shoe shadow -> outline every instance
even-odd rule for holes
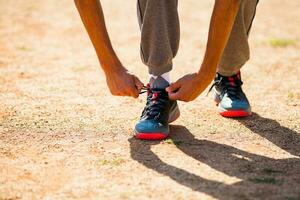
[[[299,157],[300,157],[300,133],[297,132],[281,125],[275,120],[261,117],[261,116],[256,113],[252,113],[250,117],[238,119],[238,121],[254,133],[255,133],[265,138],[280,148],[288,152],[292,155]]]
[[[218,171],[237,178],[241,179],[241,181],[231,185],[216,181],[206,179],[190,172],[164,162],[155,154],[151,150],[151,146],[159,144],[161,142],[150,142],[137,140],[133,138],[129,139],[131,157],[146,167],[171,178],[178,183],[192,189],[192,190],[204,193],[218,199],[300,199],[300,158],[275,159],[254,154],[226,145],[207,140],[197,140],[190,131],[182,126],[172,126],[170,138],[179,149],[188,156],[192,157],[200,162],[208,165]],[[254,120],[257,120],[269,127],[272,122],[273,127],[281,130],[276,130],[277,135],[273,137],[269,136],[273,130],[267,129],[264,125],[256,126],[254,122],[248,122],[252,119],[240,120],[247,127],[251,127],[253,132],[265,137],[280,147],[285,147],[285,150],[289,150],[294,154],[299,155],[298,149],[300,145],[299,136],[294,131],[280,125],[276,121],[264,118],[254,115]],[[285,145],[285,139],[295,138],[294,142]],[[267,133],[262,130],[270,130]]]

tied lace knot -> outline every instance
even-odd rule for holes
[[[141,118],[148,119],[153,119],[157,120],[161,115],[161,111],[163,111],[165,107],[168,102],[168,95],[165,89],[156,89],[158,88],[153,89],[148,85],[143,87],[140,93],[140,94],[147,93],[147,101],[146,106],[142,114]]]
[[[241,94],[241,87],[243,83],[239,77],[230,77],[226,78],[222,77],[221,78],[215,81],[210,88],[207,94],[207,95],[211,92],[214,87],[220,87],[221,89],[221,94],[222,96],[227,93],[228,97],[232,99],[238,99],[242,98],[238,95]],[[228,80],[225,79],[227,78]]]

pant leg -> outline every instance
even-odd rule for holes
[[[229,40],[223,54],[221,61],[219,65],[218,72],[219,73],[224,76],[230,76],[236,74],[245,63],[249,60],[250,56],[250,51],[248,42],[248,38],[252,23],[255,16],[258,0],[241,0],[241,5],[234,24]]]
[[[139,23],[141,31],[141,43],[140,48],[142,61],[148,66],[149,73],[158,76],[172,69],[172,59],[176,56],[179,46],[180,32],[178,12],[177,10],[178,0],[138,0],[137,4],[138,14]]]

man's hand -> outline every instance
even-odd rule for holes
[[[169,94],[169,98],[172,100],[178,100],[182,101],[187,102],[191,101],[195,99],[201,94],[202,90],[200,85],[201,83],[201,81],[199,77],[199,74],[195,73],[194,74],[190,74],[186,75],[170,85],[166,90]]]
[[[184,76],[178,80],[174,83],[171,84],[166,90],[169,94],[169,98],[172,100],[178,100],[188,102],[196,99],[206,88],[208,86],[215,75],[215,72],[213,68],[202,66],[200,71],[197,73],[189,74]]]
[[[106,75],[106,81],[112,95],[119,96],[130,96],[136,98],[139,96],[139,92],[140,92],[143,86],[143,84],[137,77],[126,70],[127,69],[121,69],[123,70],[114,71],[107,74]]]

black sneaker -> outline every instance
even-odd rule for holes
[[[219,112],[223,117],[245,117],[250,115],[251,113],[251,108],[248,100],[241,87],[243,83],[241,80],[240,72],[235,75],[229,77],[223,76],[217,73],[212,87],[214,87],[214,98],[218,106]]]
[[[157,79],[151,80],[147,87],[144,88],[147,90],[147,102],[140,119],[138,123],[136,124],[135,129],[135,137],[139,139],[150,140],[161,140],[166,138],[169,134],[169,123],[173,122],[180,116],[180,112],[176,101],[169,100],[168,93],[164,90],[169,84],[163,78],[159,77]],[[159,87],[158,88],[156,82],[160,81]],[[165,85],[161,83],[164,80]]]

